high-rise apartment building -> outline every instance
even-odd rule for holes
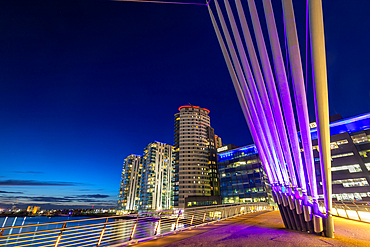
[[[215,149],[215,142],[214,131],[210,126],[209,110],[197,106],[187,105],[179,107],[179,113],[175,113],[174,154],[174,175],[173,179],[174,185],[174,196],[173,198],[175,207],[184,208],[186,206],[186,197],[202,197],[219,195],[219,191],[217,169],[217,155]]]
[[[138,205],[139,210],[144,211],[150,210],[152,211],[166,209],[170,209],[172,206],[172,185],[171,181],[172,173],[172,161],[173,163],[172,153],[173,147],[170,145],[156,141],[153,141],[147,145],[144,151],[143,159],[140,173],[139,206]]]
[[[123,166],[122,177],[120,187],[118,205],[117,210],[121,211],[128,210],[136,210],[137,208],[139,177],[140,177],[139,173],[139,169],[142,161],[142,156],[140,155],[130,154],[132,155],[127,156],[124,161]]]

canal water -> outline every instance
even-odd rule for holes
[[[65,216],[67,217],[0,217],[0,229],[5,227],[22,226],[22,227],[11,229],[5,229],[3,235],[9,235],[14,234],[31,232],[40,231],[46,230],[59,229],[63,227],[63,223],[57,223],[67,221],[67,227],[80,226],[97,223],[105,222],[105,219],[100,218],[80,217],[71,217]],[[0,238],[0,245],[5,242],[6,246],[17,246],[22,244],[18,243],[14,244],[7,238],[9,241],[3,238]],[[31,246],[37,247],[46,245],[40,244],[30,239],[27,240],[31,240],[32,244]],[[68,221],[83,220],[87,219],[92,219],[94,220],[72,222],[68,223]],[[33,234],[33,237],[30,236],[29,238],[37,238],[36,234]],[[40,225],[45,223],[54,223],[56,224]],[[58,235],[59,231],[52,234],[54,235]],[[28,226],[32,224],[34,226]]]
[[[39,243],[40,239],[39,235],[44,233],[33,233],[45,230],[61,229],[64,224],[59,222],[67,222],[66,228],[78,226],[82,226],[81,230],[78,228],[72,231],[79,237],[75,237],[73,243],[68,242],[73,239],[67,237],[69,230],[67,230],[63,233],[59,243],[59,247],[66,246],[73,246],[80,247],[85,239],[80,237],[82,236],[86,237],[86,225],[101,223],[105,223],[106,218],[73,217],[69,217],[0,217],[0,228],[7,227],[20,226],[22,227],[11,229],[5,229],[2,236],[23,233],[30,233],[27,237],[27,244],[31,244],[29,246],[39,247],[44,246],[54,246],[55,242],[58,237],[60,230],[50,232],[49,236],[52,243],[49,242],[46,244]],[[141,218],[137,222],[136,219],[117,222],[105,229],[104,237],[111,236],[114,238],[103,238],[102,246],[128,241],[134,229],[133,239],[149,236],[153,236],[155,233],[160,234],[174,230],[176,219],[169,220],[168,224],[158,224],[158,218]],[[5,243],[8,246],[21,246],[22,237],[16,237],[15,242],[8,237],[0,238],[0,246]],[[88,236],[92,240],[93,244],[88,244],[84,243],[83,246],[95,246],[100,235],[100,228],[99,231],[95,231]],[[185,224],[179,223],[177,228],[183,228]],[[53,223],[55,224],[39,225],[45,223]],[[110,219],[109,222],[118,220]],[[72,222],[76,220],[84,220],[82,221]],[[136,221],[137,226],[134,226]]]

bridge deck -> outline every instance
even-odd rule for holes
[[[336,246],[370,246],[370,224],[335,217],[335,238],[331,239],[311,234],[288,230],[284,228],[279,212],[268,212],[267,211],[248,214],[231,219],[185,231],[179,233],[146,242],[140,243],[134,246],[165,246],[170,247],[185,246],[189,247],[202,246],[209,246],[213,247],[220,246],[226,246],[230,247],[239,246]]]

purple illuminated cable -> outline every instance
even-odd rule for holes
[[[155,3],[166,4],[170,4],[187,5],[196,5],[207,6],[208,4],[209,3],[204,4],[200,3],[195,3],[179,2],[163,1],[158,1],[142,0],[110,0],[113,1],[130,2],[134,2],[151,3]]]
[[[261,70],[247,24],[243,15],[241,3],[237,0],[237,8],[240,14],[244,34],[254,73],[257,79],[256,79],[259,91],[262,96],[264,104],[267,109],[267,113],[271,114],[272,121],[269,122],[275,130],[275,137],[278,149],[280,152],[284,151],[285,159],[287,163],[291,181],[294,188],[297,189],[297,180],[295,175],[295,171],[292,158],[283,118],[280,106],[280,102],[278,97],[273,74],[270,65],[269,59],[267,53],[263,36],[260,26],[256,9],[255,8],[254,3],[248,3],[249,5],[252,21],[254,28],[261,62],[265,77],[265,84],[262,75]],[[268,103],[269,98],[265,86],[266,84],[270,97],[272,106],[273,114]],[[280,150],[282,146],[283,150]],[[274,123],[275,119],[276,126]],[[285,165],[284,168],[286,170]]]
[[[306,2],[306,29],[305,46],[305,76],[306,86],[306,90],[307,92],[308,70],[308,32],[309,20],[308,15],[309,13],[308,8],[308,0]]]
[[[236,25],[235,20],[230,7],[228,1],[224,1],[227,12],[232,29],[234,37],[236,42],[239,55],[245,74],[248,80],[248,84],[252,93],[255,104],[257,109],[259,109],[259,114],[257,114],[261,117],[261,122],[268,126],[268,121],[264,118],[264,114],[262,105],[261,100],[259,97],[258,91],[255,85],[252,73],[249,66],[247,57]],[[283,164],[283,167],[276,168],[283,174],[284,182],[285,186],[289,186],[289,177]],[[271,134],[267,132],[267,128],[265,128],[266,134],[265,134],[268,138]],[[270,144],[272,141],[270,139]]]
[[[283,4],[284,24],[286,28],[286,34],[288,42],[288,48],[290,60],[290,65],[292,72],[293,84],[298,120],[304,152],[305,164],[309,182],[311,195],[314,201],[318,199],[316,179],[311,139],[309,127],[309,122],[307,102],[301,60],[294,14],[293,5],[291,0],[282,0]]]
[[[258,89],[262,86],[264,88],[263,78],[257,76],[259,75],[255,73],[254,75],[259,86],[257,90],[256,84],[253,82],[248,84],[252,92],[252,95],[256,98],[255,101],[257,105],[261,103],[261,107],[258,109],[261,109],[259,114],[263,114],[267,122],[268,127],[270,131],[272,145],[273,145],[279,160],[278,165],[282,173],[284,178],[284,182],[285,186],[290,186],[289,176],[286,169],[285,164],[285,160],[281,148],[280,144],[277,137],[277,132],[269,102],[269,99],[264,94],[258,93]],[[244,57],[245,51],[243,45],[236,27],[236,23],[233,21],[234,19],[231,9],[229,6],[228,1],[225,1],[226,8],[228,11],[229,18],[232,26],[235,39],[237,40],[239,54],[243,54],[244,58],[240,59],[242,60],[244,70],[247,71],[251,68],[246,69],[246,63],[247,59],[245,55]],[[245,31],[248,27],[243,25],[243,21],[241,21],[242,27],[245,35]],[[251,58],[252,67],[255,68],[254,60]],[[248,52],[250,51],[250,44],[247,44]],[[243,10],[240,5],[241,10],[237,8],[238,12]]]
[[[275,172],[270,168],[268,159],[262,147],[256,130],[254,127],[253,121],[249,111],[247,107],[246,101],[243,94],[234,69],[229,55],[227,49],[223,40],[219,29],[216,22],[213,14],[209,6],[208,8],[212,23],[214,28],[225,60],[235,89],[236,93],[244,115],[246,119],[247,124],[251,132],[252,137],[258,149],[261,160],[271,184],[277,184],[277,180]],[[275,189],[274,185],[272,188]]]
[[[276,148],[281,157],[285,157],[285,161],[282,165],[284,170],[286,171],[286,164],[287,164],[292,185],[296,190],[297,186],[297,181],[294,167],[284,122],[280,106],[280,102],[275,85],[274,77],[270,66],[270,62],[267,53],[264,40],[259,21],[257,11],[253,2],[248,1],[252,21],[260,57],[265,78],[265,83],[263,77],[251,36],[248,27],[240,0],[236,0],[237,8],[243,31],[246,44],[256,80],[258,88],[270,126],[271,126],[275,142]],[[267,93],[265,85],[266,83],[269,95]],[[270,96],[271,105],[269,103],[269,97]]]
[[[265,148],[269,149],[275,161],[273,164],[276,166],[277,173],[279,180],[282,184],[289,184],[289,180],[286,177],[284,173],[281,175],[282,170],[278,167],[280,163],[278,159],[274,154],[274,150],[272,148],[273,143],[271,139],[270,135],[268,131],[268,125],[263,113],[262,106],[258,98],[258,94],[254,94],[253,96],[255,100],[253,104],[252,95],[249,90],[241,67],[231,39],[224,19],[220,8],[217,1],[215,1],[216,8],[221,25],[231,56],[234,66],[235,66],[237,75],[247,100],[248,107],[252,114],[253,118],[256,122],[255,126],[260,134],[264,132],[264,135],[268,141],[270,145],[264,145]],[[246,77],[249,83],[250,84],[254,84],[253,76],[248,65],[246,72]],[[263,128],[260,127],[262,122]],[[262,139],[263,135],[259,135]]]
[[[249,97],[249,107],[251,107],[252,115],[252,117],[253,121],[249,123],[252,127],[252,125],[254,126],[259,140],[260,140],[261,144],[260,146],[266,151],[266,156],[268,160],[268,164],[276,165],[274,164],[278,163],[274,161],[273,157],[269,148],[269,145],[266,144],[266,140],[263,134],[263,132],[261,128],[261,124],[260,124],[254,107],[251,100],[251,97]],[[275,167],[271,167],[272,173],[274,173],[277,181],[281,184],[283,184],[283,180],[281,174],[277,171]],[[253,124],[253,122],[254,121],[258,122],[256,123],[258,124]],[[244,81],[244,85],[247,85],[245,84],[245,80],[243,77]]]
[[[283,175],[284,181],[284,185],[288,187],[290,186],[289,176],[286,169],[284,159],[281,150],[280,144],[278,143],[276,129],[269,104],[269,100],[265,98],[266,99],[259,100],[259,94],[256,86],[253,80],[253,82],[249,84],[253,96],[257,98],[257,103],[260,109],[259,114],[263,115],[265,120],[267,114],[268,119],[267,119],[271,137],[271,145],[273,145],[279,158],[279,163],[278,161],[276,170],[280,170]],[[236,30],[236,25],[231,25],[235,27],[233,30],[234,34],[239,41],[238,49],[241,54],[245,54],[244,48],[241,44],[241,40],[239,34]],[[243,21],[241,21],[242,27],[245,34],[245,31],[249,32],[248,26],[243,26]],[[247,69],[244,62],[244,68],[248,73],[252,74],[248,65]],[[229,16],[231,22],[234,17],[230,18],[232,13],[229,8]],[[241,61],[248,61],[246,57]],[[239,11],[243,11],[242,8],[240,9],[237,8],[239,13]],[[265,103],[263,108],[262,103]],[[266,113],[270,111],[270,114]],[[251,47],[247,47],[248,49]]]
[[[279,88],[280,97],[282,104],[284,114],[294,160],[295,162],[296,171],[297,171],[301,189],[303,194],[307,194],[307,188],[300,151],[298,137],[292,104],[290,97],[290,91],[289,87],[284,63],[280,44],[275,21],[271,0],[263,0],[263,3],[267,25],[273,57],[275,72]]]

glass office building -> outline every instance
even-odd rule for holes
[[[253,145],[252,145],[230,150],[225,146],[220,149],[224,151],[218,152],[218,163],[222,203],[256,202],[267,202],[271,197],[269,194],[268,180],[258,155],[257,148]]]

